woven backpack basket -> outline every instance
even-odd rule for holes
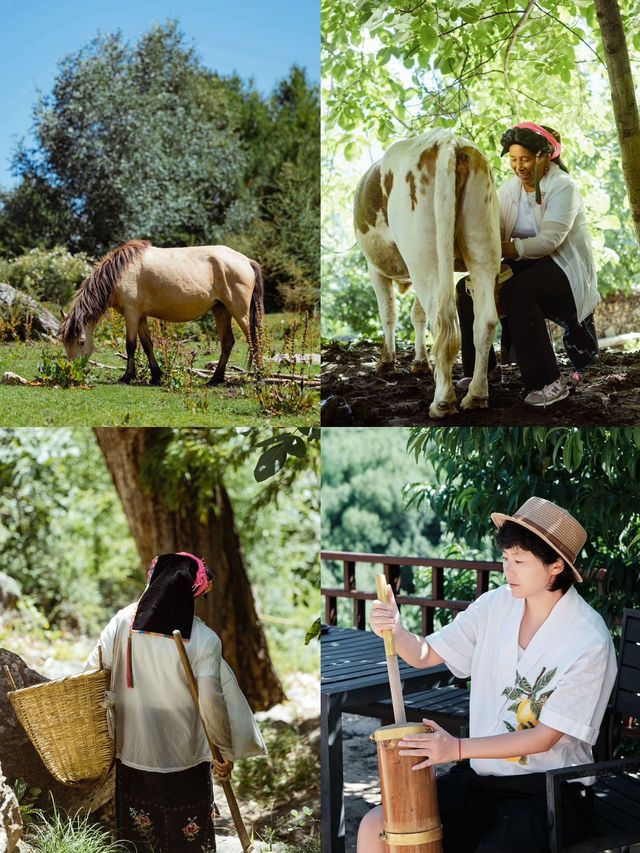
[[[90,787],[105,779],[114,763],[115,753],[114,739],[109,733],[106,696],[110,682],[110,671],[101,668],[96,671],[73,675],[9,692],[8,696],[14,711],[47,769],[59,782],[72,787]],[[16,688],[7,666],[5,671],[14,688]]]

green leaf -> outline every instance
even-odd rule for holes
[[[305,637],[305,645],[307,645],[314,639],[319,639],[321,630],[321,620],[319,616],[312,624],[307,631]]]
[[[421,46],[429,50],[430,50],[436,47],[438,43],[438,35],[435,29],[430,24],[424,24],[419,31],[419,35]]]
[[[282,445],[278,444],[270,448],[259,457],[258,462],[254,470],[254,477],[257,482],[262,482],[278,473],[286,463],[287,453]]]

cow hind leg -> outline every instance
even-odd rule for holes
[[[216,325],[221,347],[221,355],[213,375],[207,384],[212,385],[220,384],[224,381],[226,366],[235,342],[235,340],[232,329],[231,315],[228,309],[221,303],[217,303],[213,306],[212,311]]]
[[[380,358],[376,367],[376,373],[392,372],[395,368],[395,334],[397,323],[397,307],[393,281],[381,273],[370,264],[368,264],[370,279],[375,291],[384,335],[384,342]]]
[[[427,318],[424,310],[418,298],[415,297],[411,313],[411,317],[415,335],[415,358],[411,370],[412,374],[423,375],[430,373],[430,367],[427,354],[425,342],[426,322]]]
[[[487,372],[489,352],[492,345],[497,318],[494,293],[495,289],[495,278],[490,272],[480,269],[474,269],[470,265],[469,269],[472,285],[472,292],[474,316],[473,332],[475,351],[475,363],[473,376],[467,393],[460,404],[463,409],[488,408],[488,389]]]
[[[453,281],[449,292],[439,295],[437,278],[426,279],[415,274],[412,278],[416,295],[427,315],[431,320],[434,343],[432,354],[435,384],[434,398],[429,408],[429,414],[432,418],[440,419],[457,413],[456,398],[452,380],[452,367],[460,348],[460,336]]]

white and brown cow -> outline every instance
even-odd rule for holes
[[[425,322],[429,319],[435,342],[433,348],[435,395],[428,413],[436,419],[456,412],[456,398],[451,379],[452,365],[461,347],[453,271],[455,256],[463,259],[473,284],[475,364],[474,376],[461,405],[466,409],[488,406],[487,361],[497,319],[494,297],[495,282],[500,268],[501,251],[498,202],[490,167],[476,145],[446,129],[435,129],[417,137],[392,144],[379,162],[371,166],[358,185],[355,200],[355,228],[357,241],[365,255],[372,283],[375,288],[385,339],[377,371],[394,369],[397,314],[393,281],[403,292],[413,284],[416,297],[411,315],[415,333],[415,359],[412,370],[420,374],[429,369],[425,344]]]

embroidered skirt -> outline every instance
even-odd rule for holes
[[[210,763],[205,762],[187,770],[168,773],[144,771],[128,767],[117,760],[116,765],[116,818],[118,839],[134,843],[137,853],[213,853],[216,849],[213,819],[213,800]]]

